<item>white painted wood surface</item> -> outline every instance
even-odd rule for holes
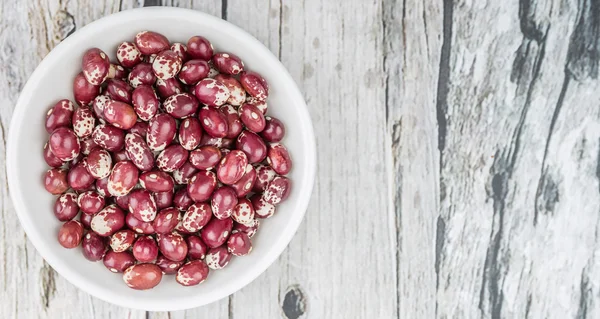
[[[600,90],[597,71],[600,57],[600,0],[511,0],[507,1],[437,0],[328,1],[256,0],[86,1],[62,0],[33,1],[3,0],[0,4],[0,130],[4,143],[14,104],[27,78],[47,52],[77,28],[110,13],[146,5],[171,5],[201,10],[226,19],[250,32],[277,54],[304,92],[314,123],[319,153],[318,176],[307,216],[294,239],[276,263],[250,285],[226,299],[201,308],[171,313],[147,313],[113,306],[81,292],[54,272],[37,254],[20,227],[9,198],[5,171],[0,172],[1,223],[0,232],[0,318],[571,318],[600,318]]]

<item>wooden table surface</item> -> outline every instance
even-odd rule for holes
[[[18,93],[40,60],[65,37],[87,23],[120,10],[151,5],[169,5],[196,9],[221,17],[249,31],[279,56],[304,93],[314,124],[318,147],[318,174],[307,216],[287,250],[266,272],[248,286],[228,298],[202,308],[170,313],[149,313],[112,306],[77,289],[52,270],[36,252],[19,225],[11,203],[4,170],[0,174],[1,219],[0,234],[0,318],[442,318],[600,318],[600,88],[598,78],[600,51],[600,0],[389,0],[379,1],[265,0],[182,1],[4,0],[0,2],[0,116],[4,143]]]

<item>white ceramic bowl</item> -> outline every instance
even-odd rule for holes
[[[11,196],[20,221],[29,238],[43,258],[60,274],[79,288],[103,300],[126,307],[156,311],[178,310],[201,306],[225,297],[244,287],[268,268],[284,250],[299,226],[307,208],[312,189],[316,167],[316,152],[313,128],[303,97],[290,75],[274,55],[256,39],[241,29],[223,20],[200,12],[184,9],[160,7],[151,7],[121,12],[93,22],[71,35],[47,55],[31,76],[24,88],[16,105],[9,132],[7,168]],[[42,148],[48,137],[44,127],[45,113],[60,98],[72,99],[72,80],[80,70],[82,52],[91,47],[100,47],[114,59],[117,45],[124,40],[131,41],[136,33],[143,30],[152,30],[162,33],[172,41],[184,42],[193,35],[203,35],[213,42],[216,51],[228,51],[237,55],[244,61],[247,68],[263,75],[270,85],[269,113],[282,120],[286,127],[287,134],[284,141],[295,164],[289,176],[294,184],[289,198],[277,208],[277,213],[271,218],[262,222],[258,233],[253,239],[254,250],[247,256],[234,258],[225,269],[211,272],[207,281],[195,287],[183,287],[176,283],[173,276],[164,276],[162,282],[154,289],[143,291],[132,290],[123,283],[122,275],[109,272],[101,262],[89,262],[82,256],[81,248],[67,250],[57,243],[57,232],[61,224],[51,212],[55,198],[44,190],[42,175],[48,168],[42,157]]]

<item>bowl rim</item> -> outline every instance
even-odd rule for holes
[[[313,126],[306,103],[297,84],[278,58],[265,46],[253,36],[230,22],[203,12],[190,9],[173,7],[144,7],[114,13],[89,23],[66,38],[46,55],[30,76],[20,93],[14,108],[7,141],[6,171],[11,199],[19,221],[29,239],[37,251],[47,263],[69,282],[85,292],[107,302],[128,308],[151,311],[169,311],[182,310],[202,306],[224,298],[245,287],[268,269],[282,253],[298,230],[308,207],[315,181],[317,152]],[[98,291],[86,284],[86,279],[68,271],[65,262],[52,253],[52,249],[46,245],[42,236],[33,229],[33,220],[26,211],[22,192],[13,191],[20,189],[21,183],[17,178],[16,167],[18,162],[17,155],[17,129],[14,123],[21,123],[25,114],[26,106],[39,79],[60,56],[66,50],[86,34],[86,31],[105,27],[114,22],[135,18],[162,18],[175,15],[184,15],[205,20],[219,27],[223,32],[246,38],[253,50],[273,61],[276,66],[275,72],[292,84],[292,93],[290,99],[298,101],[303,106],[297,109],[305,120],[302,126],[305,145],[311,154],[305,154],[307,171],[302,173],[307,180],[307,189],[300,194],[298,200],[292,209],[295,213],[291,215],[289,223],[281,236],[282,240],[274,243],[265,258],[259,260],[259,266],[246,273],[236,281],[237,285],[229,285],[205,298],[188,298],[169,303],[154,301],[150,303],[135,297],[111,296],[106,290]]]

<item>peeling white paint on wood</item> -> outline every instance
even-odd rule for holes
[[[3,142],[19,91],[37,64],[51,49],[75,29],[108,14],[145,5],[167,5],[198,9],[224,18],[252,33],[281,59],[303,91],[313,118],[319,153],[319,171],[310,207],[299,231],[277,262],[255,281],[234,295],[202,308],[170,313],[146,313],[113,306],[79,291],[47,266],[27,241],[10,204],[5,172],[0,173],[3,222],[0,229],[0,316],[4,318],[38,317],[43,318],[368,318],[596,318],[600,316],[600,154],[600,95],[598,76],[600,53],[600,2],[593,0],[434,1],[396,0],[345,2],[306,0],[228,1],[174,0],[72,1],[10,1],[0,2],[0,121]]]

